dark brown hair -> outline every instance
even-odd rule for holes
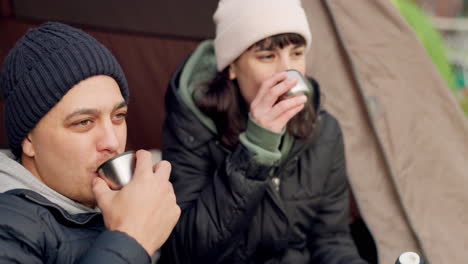
[[[195,103],[200,110],[214,121],[220,138],[221,142],[229,146],[234,146],[239,142],[238,137],[241,132],[245,130],[248,107],[241,94],[236,80],[229,80],[229,66],[222,71],[218,73],[212,81],[197,87],[194,93],[194,99]],[[310,102],[305,105],[304,109],[293,117],[289,122],[287,126],[288,132],[292,135],[298,138],[305,138],[312,135],[316,116],[313,104],[314,103]],[[306,45],[305,39],[301,35],[293,33],[288,33],[271,36],[256,43],[249,47],[248,50],[256,47],[269,50],[277,48],[281,49],[289,45]]]

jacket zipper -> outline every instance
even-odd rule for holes
[[[291,152],[291,156],[290,154],[287,159],[280,163],[280,164],[277,168],[277,172],[273,175],[271,179],[274,185],[276,191],[279,193],[281,182],[281,176],[289,163],[292,159],[297,161],[299,156],[304,152],[311,142],[312,141],[313,141],[315,137],[313,136],[310,138],[306,139],[304,143],[301,148],[294,152]],[[294,141],[292,148],[292,150],[297,143],[297,141]],[[320,119],[318,115],[317,123]],[[316,127],[318,130],[318,123]]]

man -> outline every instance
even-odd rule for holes
[[[149,263],[153,254],[166,240],[180,216],[172,186],[169,181],[170,163],[163,161],[153,167],[150,152],[141,150],[136,153],[137,160],[133,180],[119,191],[110,189],[102,178],[98,178],[97,169],[102,162],[124,151],[126,139],[126,120],[128,94],[127,83],[123,72],[117,61],[105,47],[83,31],[60,23],[50,22],[29,31],[18,41],[5,60],[0,77],[0,86],[5,98],[4,115],[9,146],[16,159],[0,154],[0,263]]]

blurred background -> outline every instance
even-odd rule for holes
[[[462,107],[466,115],[468,115],[468,12],[468,0],[393,0],[394,3],[411,26],[440,72],[446,82],[448,87],[452,90]]]

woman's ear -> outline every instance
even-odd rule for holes
[[[229,79],[232,80],[236,79],[237,77],[235,69],[235,66],[232,64],[231,64],[227,67],[229,67]]]
[[[32,138],[30,133],[23,139],[22,144],[22,150],[25,155],[31,158],[35,156],[35,152],[33,143],[31,139]]]

